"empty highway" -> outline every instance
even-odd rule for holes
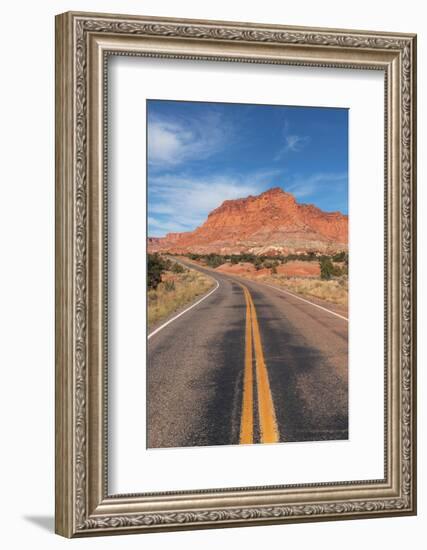
[[[210,270],[191,264],[191,268],[201,271],[214,278],[218,283],[209,295],[183,314],[150,335],[148,342],[147,395],[147,446],[151,448],[335,440],[348,438],[348,322],[343,313],[318,307],[309,299],[302,299],[263,284]]]

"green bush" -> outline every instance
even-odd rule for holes
[[[348,254],[344,251],[342,251],[332,256],[332,261],[337,262],[347,262],[348,260]]]
[[[183,264],[175,263],[174,263],[171,268],[171,271],[176,274],[183,273],[185,272],[185,268],[181,265]]]
[[[256,270],[260,270],[263,266],[263,262],[261,258],[262,257],[256,257],[253,263],[254,263],[255,268]]]
[[[254,263],[256,259],[256,257],[254,254],[250,253],[241,252],[239,257],[241,262]]]
[[[257,270],[264,268],[272,269],[272,273],[276,273],[278,265],[293,261],[305,261],[309,262],[318,261],[321,265],[325,264],[324,271],[324,278],[330,278],[333,276],[339,276],[347,274],[348,258],[348,252],[343,252],[337,253],[332,257],[328,255],[317,256],[315,252],[311,251],[304,254],[272,255],[263,255],[257,256],[252,253],[242,251],[240,254],[222,255],[214,253],[206,254],[198,254],[190,253],[186,256],[193,260],[202,260],[208,267],[215,268],[229,261],[233,265],[240,263],[252,263]],[[334,267],[332,262],[342,263],[345,265]]]
[[[213,253],[208,255],[207,254],[206,261],[207,265],[212,268],[216,268],[225,263],[225,259],[221,256]]]
[[[335,265],[333,265],[332,275],[335,277],[339,277],[343,275],[344,274],[344,270],[339,266]]]
[[[332,279],[331,278],[333,274],[334,267],[329,257],[324,257],[319,260],[321,273],[321,279],[326,280]]]
[[[165,262],[158,253],[153,254],[148,254],[147,263],[147,284],[149,289],[156,289],[162,280],[162,274],[166,269]]]
[[[201,255],[199,254],[191,253],[189,254],[188,255],[188,256],[191,260],[196,261],[200,259],[201,257]]]
[[[278,267],[279,263],[277,260],[275,260],[268,259],[263,261],[263,266],[264,268],[273,269],[271,270],[275,269],[276,271],[274,272],[277,272],[277,265]]]

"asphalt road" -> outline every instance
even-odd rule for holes
[[[147,398],[147,444],[149,448],[333,440],[348,439],[348,321],[305,301],[260,283],[234,277],[191,265],[218,280],[219,286],[210,296],[150,337],[148,341]]]

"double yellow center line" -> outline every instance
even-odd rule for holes
[[[256,368],[256,377],[258,412],[260,429],[260,437],[261,443],[274,443],[279,441],[279,434],[276,417],[264,355],[256,311],[250,292],[246,286],[239,283],[243,289],[246,303],[245,348],[245,363],[243,389],[243,397],[240,436],[240,444],[249,444],[254,443],[254,398],[253,349],[254,349]]]

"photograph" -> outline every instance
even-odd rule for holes
[[[55,232],[48,226],[55,257],[54,358],[55,396],[46,426],[54,413],[54,467],[48,463],[49,476],[55,476],[55,509],[49,521],[58,536],[72,538],[135,534],[192,531],[198,545],[219,546],[213,531],[286,524],[291,541],[301,546],[301,534],[311,533],[303,547],[318,543],[320,527],[331,550],[342,546],[342,537],[331,532],[344,524],[351,545],[361,546],[359,524],[348,520],[380,518],[388,522],[387,537],[372,521],[362,545],[381,535],[385,547],[404,546],[408,533],[422,540],[417,514],[417,423],[417,343],[417,213],[417,57],[417,31],[420,19],[412,10],[397,10],[383,2],[355,29],[358,6],[342,11],[295,4],[299,17],[264,4],[240,21],[241,7],[202,9],[200,3],[185,11],[174,2],[158,11],[158,2],[143,13],[66,11],[46,17],[56,49],[48,48],[50,64],[36,64],[55,93],[55,111],[48,92],[30,105],[40,119],[37,129],[50,127],[52,140],[31,139],[17,152],[35,152],[28,162],[12,162],[10,182],[16,181],[16,167],[29,169],[28,188],[39,201],[46,197],[33,174],[38,162],[44,170],[47,158],[39,146],[49,145],[55,169]],[[37,223],[47,221],[34,200],[23,200],[22,185],[8,185],[19,194],[19,204],[37,217],[29,232],[14,231],[29,240]],[[9,257],[22,257],[22,273],[27,274],[31,258],[19,245]],[[27,506],[21,519],[34,524],[46,519]],[[46,307],[28,308],[21,314],[13,301],[19,328],[32,311],[46,311]],[[34,63],[16,74],[26,90]],[[34,345],[23,346],[21,329],[11,357],[26,347],[34,356]],[[40,392],[27,382],[24,389],[37,395],[33,409],[39,412]],[[31,253],[38,253],[49,240],[37,238]],[[13,116],[13,125],[28,125],[28,116]],[[275,531],[262,529],[256,546]],[[27,130],[8,133],[26,140]],[[41,323],[30,322],[35,338]],[[48,118],[34,104],[48,106]],[[24,456],[32,442],[24,438]],[[43,391],[53,389],[40,378]]]
[[[345,108],[162,100],[146,99],[147,252],[147,396],[147,449],[349,440],[349,348],[349,183],[348,156],[349,110]]]

